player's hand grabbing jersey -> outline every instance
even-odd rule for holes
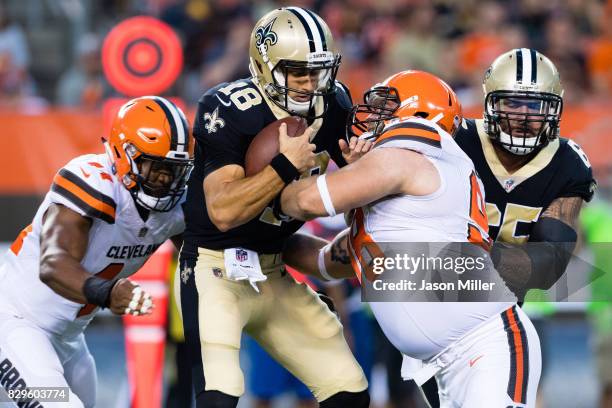
[[[73,159],[55,175],[51,188],[37,212],[32,223],[21,232],[9,250],[5,262],[0,270],[0,297],[8,302],[26,317],[48,332],[56,334],[79,333],[85,328],[98,309],[94,306],[75,303],[57,294],[39,279],[40,239],[43,217],[50,205],[55,204],[62,205],[92,220],[87,250],[81,263],[86,271],[107,279],[127,277],[136,272],[159,246],[170,237],[181,233],[184,229],[184,218],[181,206],[177,206],[169,212],[151,212],[146,222],[141,218],[131,195],[113,174],[108,155],[85,155]]]
[[[203,181],[207,175],[226,165],[235,165],[244,166],[244,158],[250,142],[266,125],[289,115],[268,102],[259,89],[249,78],[229,83],[224,83],[210,90],[200,98],[194,126],[194,135],[196,140],[195,165],[190,179],[185,209],[187,224],[185,235],[185,248],[203,247],[210,249],[221,249],[233,247],[242,247],[262,253],[277,253],[281,251],[283,240],[301,227],[301,221],[279,219],[275,214],[272,202],[255,218],[243,225],[225,232],[220,232],[209,218],[204,198]],[[327,98],[328,108],[323,118],[314,122],[314,127],[320,126],[312,141],[316,146],[316,165],[307,172],[306,176],[325,172],[330,158],[340,166],[346,165],[337,142],[344,137],[346,120],[352,105],[350,96],[342,84],[337,83],[336,93]]]

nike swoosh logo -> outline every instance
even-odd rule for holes
[[[83,169],[84,168],[80,167],[81,172],[82,172],[85,177],[85,178],[89,178],[91,174],[90,173],[86,173]]]
[[[483,357],[483,355],[481,355],[477,357],[476,358],[469,361],[469,364],[471,368],[479,359]]]
[[[216,98],[218,99],[221,104],[227,107],[229,107],[231,104],[231,102],[227,102],[222,100],[218,95],[219,94],[215,94]]]

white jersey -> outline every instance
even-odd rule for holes
[[[483,189],[472,162],[448,133],[432,122],[421,118],[411,118],[387,125],[382,135],[377,139],[374,148],[395,148],[412,150],[423,154],[437,169],[441,183],[437,191],[425,196],[399,195],[380,200],[356,210],[351,227],[350,248],[356,273],[361,279],[363,259],[373,256],[364,246],[371,243],[408,242],[430,243],[453,242],[471,242],[488,245],[489,241]],[[371,307],[386,336],[403,354],[422,359],[432,357],[482,323],[511,306],[513,302],[487,303],[370,302]]]
[[[5,262],[0,268],[0,297],[25,318],[30,320],[44,330],[57,335],[70,335],[82,332],[98,310],[94,305],[85,305],[73,302],[57,294],[39,279],[40,237],[42,226],[42,218],[51,204],[61,204],[92,220],[87,249],[81,263],[85,270],[106,279],[123,278],[134,274],[157,248],[170,237],[182,233],[185,227],[182,209],[180,204],[168,212],[151,212],[146,222],[142,220],[130,193],[113,174],[110,159],[105,155],[85,155],[73,159],[55,175],[51,188],[37,212],[31,225],[24,229],[8,251]]]

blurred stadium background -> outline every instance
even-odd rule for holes
[[[545,54],[558,66],[565,90],[565,108],[561,124],[562,136],[574,138],[588,154],[600,186],[595,200],[585,211],[581,258],[586,259],[601,256],[588,245],[594,241],[610,242],[612,233],[612,158],[612,0],[520,0],[500,1],[406,0],[386,1],[366,0],[258,1],[236,0],[6,0],[0,2],[0,168],[0,242],[4,242],[3,251],[31,219],[56,170],[73,157],[88,152],[103,152],[99,137],[104,134],[104,103],[107,98],[123,97],[106,79],[102,65],[101,50],[105,37],[113,27],[127,18],[144,15],[159,19],[172,27],[180,39],[184,64],[178,79],[162,94],[183,99],[192,123],[196,100],[211,85],[248,76],[248,42],[253,23],[268,10],[281,5],[298,5],[315,11],[329,24],[343,57],[339,78],[349,86],[355,101],[359,101],[364,90],[387,75],[405,69],[423,69],[439,75],[455,88],[470,117],[479,116],[482,110],[482,75],[495,56],[511,48],[532,46]],[[589,305],[580,302],[540,307],[532,313],[540,315],[545,370],[542,380],[542,407],[597,407],[601,385],[597,371],[596,338],[612,338],[611,305],[590,313]],[[330,289],[345,309],[344,317],[350,316],[362,324],[345,324],[353,345],[372,371],[373,406],[420,407],[417,395],[387,383],[387,370],[395,377],[397,367],[389,367],[380,346],[380,332],[355,296],[355,290],[348,285]],[[130,407],[130,389],[127,377],[122,320],[105,313],[87,331],[88,343],[98,365],[99,386],[98,407]],[[175,353],[182,336],[171,316],[163,370],[164,406],[181,406],[177,399]],[[308,225],[317,232],[331,234],[338,223],[328,220]],[[272,406],[289,407],[297,404],[296,398],[285,394]],[[246,350],[243,361],[247,373],[256,371]],[[256,406],[250,391],[239,406]],[[355,327],[355,333],[349,333],[348,326]]]

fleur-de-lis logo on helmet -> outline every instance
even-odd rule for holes
[[[276,19],[276,17],[264,26],[260,26],[256,31],[255,36],[257,49],[262,57],[266,57],[266,53],[268,49],[268,46],[271,46],[277,43],[278,38],[276,32],[272,31],[272,27]]]

